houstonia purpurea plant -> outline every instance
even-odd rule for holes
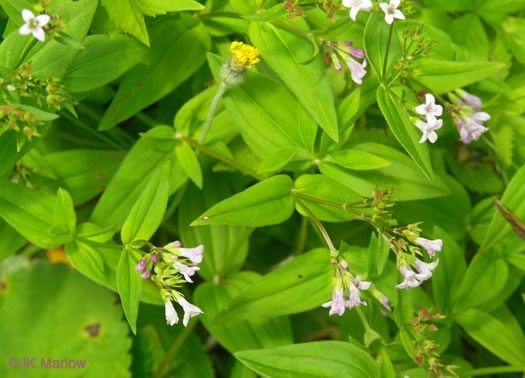
[[[525,372],[525,0],[0,0],[0,319],[0,377],[47,376],[50,365],[57,374],[92,377],[442,377],[521,377]]]

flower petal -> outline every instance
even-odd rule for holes
[[[43,27],[48,24],[50,20],[50,16],[46,14],[42,14],[36,17],[36,21],[37,21],[39,26],[42,27]]]
[[[32,32],[28,24],[25,24],[21,26],[19,30],[19,34],[23,35],[27,35],[31,33]]]
[[[32,33],[35,38],[40,41],[43,42],[45,41],[45,33],[43,29],[41,28],[37,28],[32,30]]]
[[[34,14],[29,10],[27,9],[23,9],[22,12],[22,17],[25,22],[28,23],[35,18]]]

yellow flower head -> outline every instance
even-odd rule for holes
[[[248,45],[242,42],[235,41],[230,44],[230,50],[233,55],[232,63],[235,65],[241,65],[245,68],[250,68],[252,64],[256,64],[261,61],[258,57],[260,53],[258,49],[250,45]]]

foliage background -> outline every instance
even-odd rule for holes
[[[337,12],[333,22],[322,9],[302,1],[306,17],[290,22],[282,3],[274,0],[211,0],[201,3],[191,0],[51,0],[48,9],[65,20],[63,31],[73,40],[37,42],[18,33],[23,8],[33,9],[32,0],[2,0],[0,62],[2,77],[30,62],[34,78],[57,77],[74,104],[57,110],[22,97],[19,103],[42,110],[40,132],[18,150],[21,134],[10,130],[0,135],[0,376],[21,376],[21,371],[7,367],[8,358],[41,357],[87,359],[86,370],[23,371],[23,376],[105,376],[250,377],[259,374],[271,376],[428,376],[424,369],[417,366],[408,330],[410,320],[422,309],[435,308],[447,316],[428,337],[437,342],[443,363],[458,365],[458,375],[518,375],[525,369],[524,302],[525,244],[492,204],[495,196],[519,219],[525,219],[525,71],[525,2],[521,0],[432,0],[411,2],[415,11],[398,24],[389,59],[384,60],[388,28],[379,14],[361,13],[356,23],[349,20],[347,10]],[[292,199],[291,190],[339,203],[355,202],[371,194],[375,187],[395,187],[394,216],[404,223],[422,222],[423,235],[444,240],[438,268],[426,286],[403,292],[394,288],[399,279],[395,263],[370,227],[347,212],[306,201],[354,269],[390,298],[394,312],[381,315],[382,306],[372,292],[363,294],[369,305],[333,318],[319,305],[330,298],[333,269],[316,227]],[[403,28],[415,29],[420,24],[436,44],[430,57],[415,62],[407,80],[390,83],[409,108],[418,105],[418,85],[408,88],[412,76],[439,95],[463,87],[481,97],[492,118],[486,139],[467,145],[461,144],[451,119],[446,117],[436,145],[418,144],[419,135],[398,101],[379,85],[384,61],[389,77],[396,76],[395,63],[402,57]],[[159,246],[180,238],[185,246],[205,245],[205,257],[195,284],[182,291],[205,312],[186,328],[165,326],[161,297],[152,285],[144,285],[142,292],[133,290],[135,254],[123,252],[122,244],[147,238]],[[217,110],[205,146],[197,143],[210,104],[217,88],[219,66],[231,56],[228,47],[232,40],[246,40],[260,49],[262,62],[250,70],[242,86],[228,89]],[[366,51],[370,69],[361,86],[353,84],[348,73],[329,68],[318,49],[318,38],[336,41],[351,40]],[[129,301],[140,305],[135,335],[128,327],[116,293],[119,259],[129,266]],[[246,194],[236,207],[227,201],[224,215],[211,206],[241,191]],[[137,308],[123,302],[131,327]],[[132,210],[137,202],[152,211],[140,216]],[[55,263],[66,257],[74,269]]]

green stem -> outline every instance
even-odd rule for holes
[[[207,118],[203,126],[202,132],[199,141],[201,145],[205,143],[209,130],[211,124],[218,104],[223,95],[228,87],[223,80],[220,85],[213,99],[208,112]]]
[[[307,206],[300,200],[296,194],[296,192],[293,192],[292,194],[295,200],[299,205],[312,219],[315,223],[319,229],[328,246],[331,252],[336,250],[334,246],[328,233],[323,225],[319,220]]]
[[[241,18],[241,17],[238,13],[232,12],[213,12],[211,13],[200,14],[196,16],[201,20],[203,20],[217,17],[232,18]]]
[[[523,366],[505,366],[493,367],[474,369],[461,374],[466,377],[490,375],[502,373],[521,373],[521,372],[525,373],[525,365]]]
[[[352,207],[357,205],[361,205],[364,203],[361,201],[352,203],[348,203],[342,204],[322,199],[301,193],[297,192],[296,191],[295,195],[304,199],[308,200],[329,206],[338,208],[347,211],[356,216],[360,218],[364,218],[362,214],[352,209]]]
[[[384,62],[383,69],[382,77],[383,81],[386,81],[386,73],[388,60],[390,47],[393,33],[394,24],[393,22],[390,26],[389,32],[387,45]]]
[[[252,176],[258,180],[262,180],[266,177],[258,174],[250,168],[227,157],[207,147],[200,143],[185,136],[180,136],[179,138],[186,143],[194,148],[227,164],[237,169],[243,173],[247,175]]]
[[[165,369],[174,358],[180,348],[184,343],[198,322],[199,320],[195,319],[190,321],[187,327],[183,329],[183,330],[179,335],[166,354],[164,359],[160,364],[155,373],[154,377],[158,378],[162,377],[162,374]]]
[[[301,218],[301,223],[298,236],[297,238],[296,245],[294,250],[293,255],[297,255],[301,254],[304,250],[306,242],[306,240],[308,232],[308,225],[306,216]]]
[[[359,306],[355,307],[355,308],[358,314],[363,325],[367,330],[370,329],[369,323],[368,322],[363,312]]]

